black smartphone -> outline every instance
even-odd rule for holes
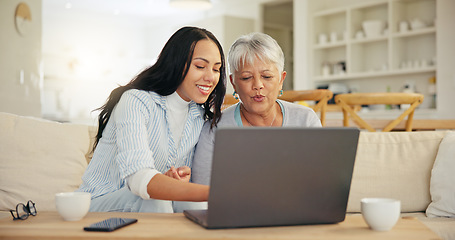
[[[137,219],[127,218],[109,218],[96,223],[94,223],[88,226],[84,227],[85,232],[86,231],[95,231],[110,232],[120,228],[137,222]]]

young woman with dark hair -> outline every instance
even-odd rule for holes
[[[197,202],[208,200],[209,187],[190,182],[192,160],[196,144],[205,120],[215,127],[221,117],[221,107],[226,89],[225,82],[225,62],[222,47],[213,34],[204,29],[193,27],[183,27],[173,34],[164,47],[156,63],[142,72],[129,83],[113,90],[106,103],[100,108],[98,133],[96,137],[94,155],[85,173],[82,178],[83,182],[78,191],[90,192],[92,196],[90,211],[175,212],[192,206],[185,201]]]

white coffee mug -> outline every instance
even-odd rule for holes
[[[337,33],[335,32],[331,32],[330,37],[330,41],[333,43],[337,42],[338,38]]]
[[[357,31],[355,36],[357,40],[358,39],[363,39],[364,38],[364,34],[363,31]]]
[[[407,21],[401,21],[399,24],[399,28],[400,32],[407,32],[409,29],[409,25]]]
[[[328,38],[326,34],[319,34],[319,44],[326,44],[328,40]]]
[[[379,231],[387,231],[391,230],[398,220],[400,216],[401,208],[401,202],[398,200],[387,198],[362,198],[361,201],[361,212],[364,219],[368,225],[372,230]]]
[[[62,217],[66,221],[77,221],[82,219],[86,215],[89,210],[91,201],[91,194],[86,192],[63,192],[55,194],[55,200],[56,208],[58,212]]]

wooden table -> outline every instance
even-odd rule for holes
[[[0,239],[128,239],[389,239],[440,239],[437,235],[415,218],[401,218],[393,229],[387,232],[377,232],[369,229],[360,215],[348,215],[344,222],[336,224],[295,226],[250,228],[235,229],[207,230],[185,218],[182,214],[127,213],[89,213],[84,219],[74,222],[66,222],[55,212],[39,212],[37,216],[31,216],[25,221],[14,221],[10,218],[0,218]],[[85,232],[83,227],[96,222],[111,217],[122,217],[137,218],[139,222],[110,233],[102,232]]]

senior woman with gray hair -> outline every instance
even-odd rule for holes
[[[300,105],[283,101],[277,99],[282,92],[283,83],[286,76],[284,69],[284,55],[278,43],[269,35],[262,33],[252,33],[248,35],[242,36],[235,41],[229,50],[228,59],[231,74],[230,81],[235,91],[233,95],[241,101],[223,111],[222,117],[217,127],[231,126],[246,127],[254,127],[258,126],[265,127],[321,127],[321,123],[315,112],[310,108]],[[212,160],[214,144],[215,129],[207,122],[203,127],[192,164],[192,182],[209,185],[210,181]]]

